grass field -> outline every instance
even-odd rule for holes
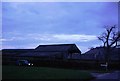
[[[66,69],[59,69],[55,68],[43,67],[33,67],[17,66],[2,66],[2,73],[3,79],[91,79],[92,77],[90,73],[85,71],[78,70]]]

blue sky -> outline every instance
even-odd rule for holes
[[[38,45],[43,44],[64,44],[74,43],[79,47],[82,52],[85,52],[90,49],[87,48],[98,46],[103,44],[96,38],[104,31],[104,26],[107,25],[118,25],[118,6],[117,2],[15,2],[3,2],[2,5],[2,48],[0,49],[21,49],[36,48]]]

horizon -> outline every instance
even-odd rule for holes
[[[35,48],[39,45],[58,44],[76,44],[76,46],[80,49],[82,53],[87,52],[91,47],[95,47],[103,45],[102,42],[96,38],[104,32],[104,28],[103,27],[108,25],[110,26],[114,25],[118,25],[118,2],[37,2],[39,3],[33,2],[2,2],[2,45],[1,49],[30,49]]]

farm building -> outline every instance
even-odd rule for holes
[[[34,61],[37,60],[35,61],[42,60],[63,60],[72,59],[76,59],[76,56],[80,58],[81,52],[75,44],[57,44],[53,45],[40,45],[34,49],[6,49],[2,50],[3,62],[7,61],[7,59],[10,63],[10,61],[14,61],[18,59],[26,59]]]
[[[97,60],[102,61],[100,60],[105,60],[105,51],[104,47],[97,47],[95,48],[94,48],[81,55],[81,59],[88,60]],[[116,61],[120,59],[120,48],[111,48],[111,50],[108,58],[110,59],[108,60],[112,60]]]
[[[19,57],[18,58],[19,54],[28,52],[29,51],[33,51],[35,49],[3,49],[2,52],[2,64],[10,64],[15,62]]]

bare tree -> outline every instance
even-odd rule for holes
[[[118,31],[118,27],[117,29],[116,25],[112,26],[105,26],[105,31],[102,35],[98,37],[99,40],[103,42],[104,46],[103,44],[106,54],[105,52],[105,60],[107,63],[109,59],[109,55],[112,47],[113,48],[114,48],[118,46],[118,42],[120,42],[120,31]]]

